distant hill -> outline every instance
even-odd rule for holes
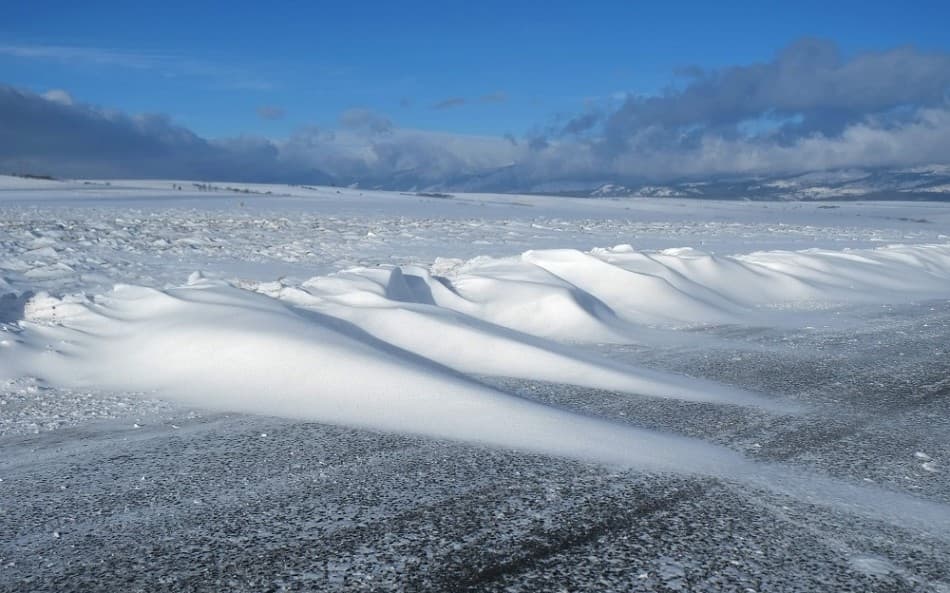
[[[704,181],[686,180],[663,184],[633,184],[625,185],[606,183],[585,192],[569,192],[573,195],[596,197],[682,197],[720,199],[787,200],[950,200],[950,165],[932,165],[919,167],[894,169],[846,169],[791,175],[719,178]]]
[[[366,188],[410,191],[528,193],[598,198],[627,197],[653,197],[750,200],[950,200],[950,163],[906,168],[853,168],[804,173],[775,175],[722,176],[676,180],[663,183],[608,180],[557,180],[541,183],[525,184],[523,172],[515,166],[480,172],[437,183],[426,182],[415,175],[419,173],[414,171],[385,180],[364,180],[356,185]]]

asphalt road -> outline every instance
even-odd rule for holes
[[[741,479],[653,474],[463,444],[270,418],[196,411],[145,400],[67,393],[35,385],[5,387],[0,455],[0,585],[2,591],[694,591],[859,591],[863,592],[950,591],[950,534],[925,515],[908,522],[786,493]],[[950,302],[857,310],[835,329],[714,328],[696,332],[697,343],[659,348],[610,348],[607,355],[742,386],[803,404],[808,411],[794,417],[727,406],[654,400],[549,384],[497,381],[529,397],[635,424],[697,437],[734,448],[765,465],[822,476],[869,494],[885,491],[950,506]],[[39,418],[56,408],[54,429]]]

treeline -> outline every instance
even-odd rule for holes
[[[24,173],[14,172],[9,175],[16,177],[28,179],[48,180],[52,181],[57,179],[49,175],[36,174],[30,173]]]

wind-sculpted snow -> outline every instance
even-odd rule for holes
[[[711,383],[604,360],[564,342],[648,342],[653,328],[763,321],[785,313],[762,308],[768,305],[916,298],[950,293],[950,245],[923,245],[847,251],[770,252],[722,258],[686,249],[641,254],[626,245],[584,253],[575,250],[531,251],[515,258],[436,262],[431,270],[415,267],[358,268],[310,279],[300,284],[210,281],[195,273],[185,286],[162,290],[123,284],[103,295],[54,297],[42,292],[23,302],[23,318],[12,338],[4,340],[0,375],[35,376],[64,386],[151,392],[201,405],[415,433],[640,466],[708,472],[719,466],[737,467],[744,462],[715,446],[613,424],[515,397],[480,384],[473,376],[490,375],[557,382],[648,396],[791,410],[787,403]]]
[[[164,291],[120,285],[113,292],[90,300],[39,295],[28,304],[22,333],[0,363],[0,375],[24,372],[61,385],[150,392],[203,406],[292,417],[346,425],[414,433],[626,465],[688,471],[723,471],[743,465],[740,455],[699,441],[611,423],[540,404],[487,387],[434,361],[375,338],[345,320],[314,311],[289,308],[280,301],[245,290],[196,278],[192,285]],[[520,347],[528,359],[517,363],[532,373],[540,372],[538,365],[556,361],[573,365],[583,383],[586,378],[621,385],[625,377],[631,387],[676,393],[679,379],[657,373],[641,379],[633,369],[572,360],[563,353],[545,352],[541,343]],[[438,342],[442,337],[425,324],[404,328]],[[684,394],[699,394],[697,382],[682,381]],[[473,348],[493,346],[472,330]],[[457,336],[450,336],[446,347],[458,347]],[[722,389],[723,399],[729,401],[728,390]]]
[[[441,304],[455,294],[423,269],[360,270],[309,280],[300,287],[287,287],[278,283],[247,286],[292,305],[299,310],[311,311],[332,319],[343,320],[384,343],[466,374],[510,377],[555,382],[644,395],[696,401],[757,406],[771,409],[790,410],[793,406],[712,383],[612,362],[570,346],[500,325]],[[554,299],[542,313],[555,320],[560,313],[561,299]],[[449,293],[435,296],[440,290]]]
[[[568,342],[628,343],[649,341],[652,328],[679,328],[707,324],[780,324],[782,315],[773,309],[811,308],[855,302],[888,302],[950,295],[950,245],[891,246],[875,249],[842,251],[762,252],[732,257],[713,255],[690,249],[674,249],[657,252],[638,252],[626,244],[609,249],[596,249],[588,253],[572,250],[529,251],[516,258],[477,258],[466,262],[438,260],[430,271],[416,266],[380,268],[360,268],[310,279],[297,288],[278,283],[254,285],[255,289],[306,307],[330,310],[336,315],[348,316],[367,331],[394,339],[416,325],[413,320],[397,321],[397,316],[447,315],[451,312],[470,326],[477,320],[533,336]],[[393,319],[387,325],[375,320],[385,313]]]
[[[254,591],[275,585],[323,591],[369,584],[382,589],[580,589],[931,590],[946,585],[950,538],[947,338],[950,334],[950,203],[775,203],[375,192],[362,189],[155,182],[42,182],[0,178],[0,505],[1,557],[0,590],[107,589],[115,574],[147,574],[135,587],[158,579],[177,590],[193,589],[212,578]],[[217,567],[212,577],[181,569],[196,563]]]

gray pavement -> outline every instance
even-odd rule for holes
[[[9,385],[0,414],[18,418],[0,438],[0,591],[679,591],[858,591],[863,592],[950,591],[950,534],[924,516],[906,524],[739,479],[654,474],[410,436],[385,434],[281,419],[190,410],[132,397],[79,395],[39,386]],[[609,348],[606,355],[742,386],[803,404],[808,411],[796,417],[726,406],[657,400],[541,383],[493,381],[525,396],[621,421],[701,438],[733,448],[766,465],[823,477],[870,493],[887,491],[935,503],[934,509],[950,502],[950,302],[855,310],[837,329],[791,330],[720,327],[696,332],[698,343],[658,348]],[[52,407],[60,410],[54,427],[38,418]]]

